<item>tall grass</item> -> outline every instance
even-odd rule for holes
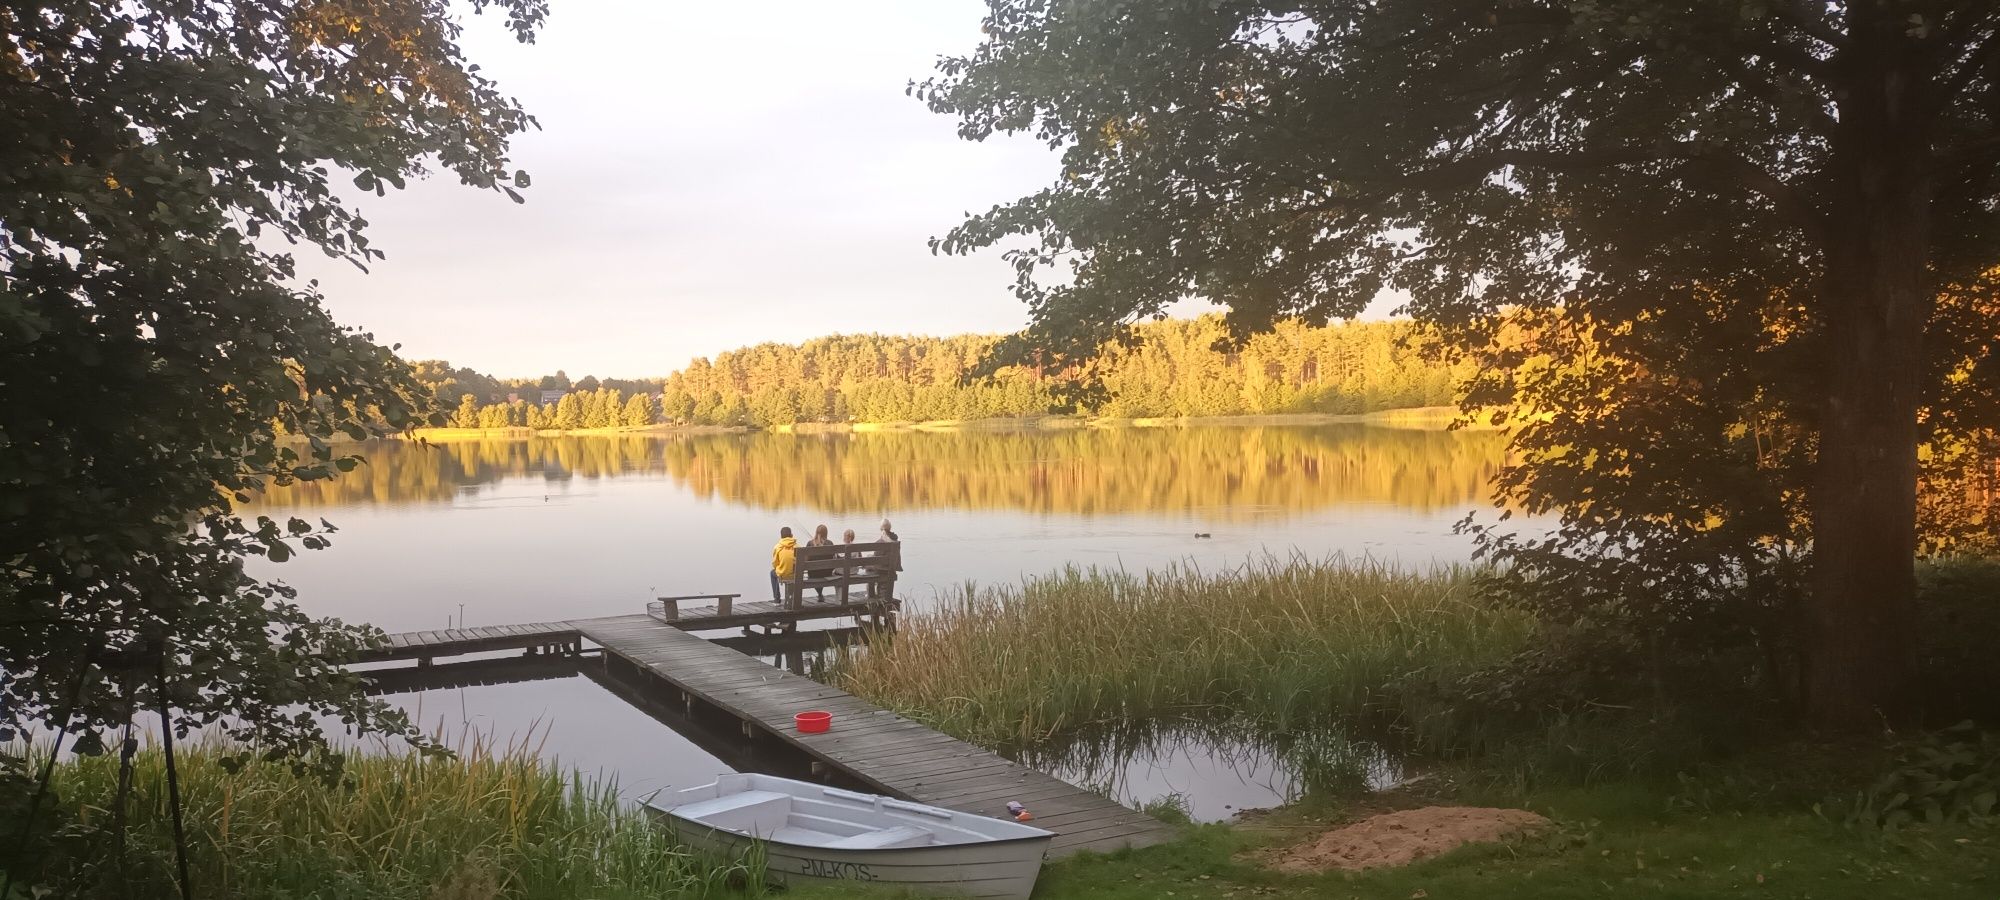
[[[898,632],[837,660],[832,675],[847,689],[954,734],[988,745],[1031,747],[1063,734],[1105,725],[1224,715],[1282,733],[1423,714],[1399,708],[1385,690],[1416,678],[1436,684],[1509,657],[1524,646],[1534,630],[1528,615],[1481,600],[1474,589],[1474,571],[1463,567],[1414,571],[1370,561],[1261,557],[1220,573],[1183,565],[1147,573],[1071,568],[1014,586],[958,588],[936,609],[905,614]]]
[[[201,741],[176,754],[197,895],[212,898],[337,897],[448,900],[479,898],[624,898],[707,895],[731,883],[761,885],[761,872],[690,856],[636,811],[622,806],[611,783],[560,773],[535,757],[532,745],[498,749],[476,740],[454,759],[428,759],[412,754],[350,757],[345,783],[334,785],[295,776],[287,765],[253,759],[233,774],[222,765],[228,747]],[[148,749],[135,757],[135,784],[128,805],[132,854],[146,883],[167,885],[172,846],[163,754]],[[118,761],[109,755],[64,762],[57,767],[54,790],[83,825],[103,824],[116,789]]]

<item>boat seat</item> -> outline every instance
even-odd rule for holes
[[[756,820],[759,812],[775,807],[789,808],[792,795],[771,791],[745,791],[684,805],[673,811],[681,817],[727,828],[737,828]]]
[[[932,831],[913,825],[899,825],[893,827],[864,832],[843,838],[824,845],[830,849],[890,849],[930,845],[934,836]]]

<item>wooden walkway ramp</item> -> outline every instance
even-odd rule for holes
[[[984,815],[1003,816],[1007,800],[1019,800],[1035,814],[1034,824],[1059,834],[1049,851],[1056,857],[1086,849],[1101,852],[1162,842],[1173,836],[1170,827],[1106,798],[946,735],[829,686],[687,632],[687,620],[668,622],[652,614],[600,618],[393,634],[367,661],[417,660],[420,668],[380,670],[383,690],[408,689],[403,682],[426,683],[425,671],[447,682],[467,674],[474,683],[503,679],[501,673],[471,670],[511,661],[489,660],[431,668],[432,658],[508,650],[569,657],[583,652],[585,640],[603,649],[604,665],[647,685],[656,699],[690,710],[700,705],[741,720],[745,734],[785,741],[815,761],[888,795]],[[834,713],[834,728],[822,735],[796,732],[792,715],[812,708]]]
[[[361,662],[416,660],[427,665],[432,658],[508,650],[526,650],[532,653],[547,652],[555,653],[576,651],[580,633],[568,622],[547,622],[531,624],[490,626],[388,634],[385,647],[362,654]]]
[[[748,728],[790,743],[814,758],[892,796],[984,815],[1003,816],[1007,800],[1019,800],[1035,813],[1034,824],[1058,833],[1050,852],[1055,857],[1083,850],[1106,852],[1128,846],[1144,846],[1170,839],[1172,830],[1158,821],[1103,797],[945,735],[830,686],[785,671],[689,634],[645,614],[573,621],[564,624],[604,650],[608,662],[615,659],[664,682],[684,705],[704,704],[736,715]],[[818,708],[834,714],[834,727],[825,734],[799,734],[794,728],[793,713]]]

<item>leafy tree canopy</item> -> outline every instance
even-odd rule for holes
[[[246,575],[248,555],[283,562],[297,549],[324,546],[329,524],[241,518],[231,510],[266,486],[327,477],[357,464],[332,452],[325,438],[427,420],[431,403],[390,349],[331,320],[313,286],[298,284],[289,247],[304,247],[362,265],[383,255],[366,240],[364,217],[340,198],[345,185],[379,194],[437,168],[472,186],[514,195],[529,179],[508,165],[507,141],[534,122],[461,54],[459,19],[444,0],[240,3],[82,0],[1,8],[0,15],[0,240],[0,644],[0,731],[35,725],[68,727],[86,752],[166,685],[176,730],[213,725],[283,755],[322,746],[316,713],[357,728],[408,732],[403,718],[353,693],[354,680],[327,663],[363,644],[370,632],[305,614],[287,587]],[[499,10],[518,39],[529,41],[546,13],[543,0],[472,0],[473,11]],[[309,443],[278,441],[273,422]]]
[[[1493,544],[1516,563],[1603,574],[1583,602],[1616,605],[1627,591],[1677,583],[1698,597],[1675,616],[1768,605],[1803,649],[1799,689],[1820,723],[1853,729],[1908,708],[1919,444],[1955,441],[1990,425],[1952,384],[1992,383],[1992,303],[1975,299],[2000,254],[2000,10],[1988,0],[1697,0],[1384,0],[1116,2],[990,1],[984,43],[911,90],[935,110],[956,116],[966,139],[1027,132],[1064,151],[1061,178],[1048,189],[974,216],[933,243],[939,252],[963,253],[1029,235],[1029,246],[1008,251],[1033,324],[1007,353],[1086,357],[1130,324],[1190,295],[1223,303],[1238,336],[1295,316],[1311,322],[1355,314],[1385,289],[1408,292],[1407,310],[1452,332],[1456,346],[1501,369],[1536,358],[1541,368],[1488,380],[1482,400],[1515,400],[1541,414],[1516,428],[1525,459],[1501,489],[1516,502],[1560,513],[1563,528],[1549,542]],[[1534,341],[1501,343],[1510,321]]]

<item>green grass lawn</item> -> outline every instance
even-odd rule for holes
[[[1837,802],[1815,813],[1815,798],[1839,795],[1856,782],[1841,769],[1878,770],[1882,763],[1860,748],[1800,748],[1712,768],[1699,778],[1668,782],[1608,781],[1585,787],[1526,789],[1471,765],[1448,767],[1403,792],[1318,801],[1236,825],[1190,826],[1171,844],[1111,855],[1069,858],[1046,866],[1037,898],[1305,898],[1535,900],[1593,897],[1992,900],[2000,895],[2000,827],[1951,825],[1885,831],[1847,825]],[[678,850],[657,829],[616,811],[608,793],[566,780],[527,756],[472,755],[456,761],[374,756],[356,761],[354,787],[332,788],[259,764],[226,778],[203,747],[195,746],[184,771],[200,896],[232,898],[534,898],[743,897],[759,895],[733,860],[701,860]],[[1355,874],[1288,875],[1266,870],[1252,857],[1258,849],[1303,841],[1328,827],[1378,810],[1432,804],[1519,806],[1551,817],[1554,828],[1511,843],[1470,847],[1406,867]],[[156,867],[168,860],[155,754],[142,754],[132,808],[135,844]],[[113,766],[104,756],[60,766],[59,791],[78,823],[99,819]],[[881,898],[895,894],[858,885],[778,893],[797,898]],[[120,896],[169,896],[163,871],[149,894],[130,890]],[[88,868],[88,854],[69,861]]]
[[[1511,844],[1476,846],[1406,867],[1353,874],[1294,876],[1267,871],[1243,855],[1250,850],[1314,835],[1323,823],[1291,815],[1241,827],[1214,825],[1191,827],[1177,843],[1107,856],[1085,855],[1045,866],[1037,900],[1073,898],[1208,898],[1315,897],[1384,900],[1467,898],[1486,900],[1628,897],[1695,898],[1738,897],[1826,900],[1900,898],[1991,900],[2000,894],[2000,830],[1962,826],[1908,829],[1892,833],[1852,829],[1809,812],[1677,811],[1670,791],[1611,785],[1549,792],[1519,804],[1555,819],[1553,831]],[[895,893],[859,887],[803,890],[787,894],[801,898],[895,897]]]

